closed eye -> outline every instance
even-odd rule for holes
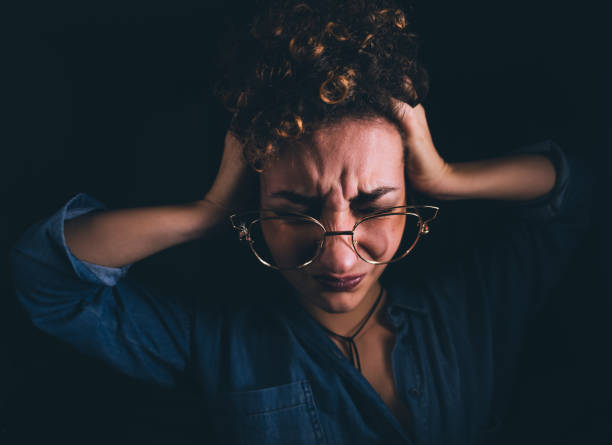
[[[377,213],[385,210],[389,207],[379,206],[371,206],[367,207],[363,207],[354,209],[354,213],[362,215],[367,215]]]
[[[387,195],[391,192],[398,190],[397,188],[391,187],[381,187],[368,192],[361,192],[355,197],[350,200],[354,212],[362,215],[366,215],[379,212],[385,210],[391,206],[388,205],[383,205],[379,202],[382,197]],[[385,203],[389,203],[389,199],[384,199]]]
[[[310,196],[302,195],[292,191],[284,190],[286,191],[281,191],[275,192],[270,195],[271,198],[279,198],[288,202],[296,206],[308,208],[308,207],[312,207],[320,201],[319,197],[314,197]]]
[[[372,204],[376,203],[379,199],[388,194],[394,191],[398,190],[398,188],[392,187],[380,187],[369,192],[361,192],[356,196],[350,199],[351,205],[357,208],[381,207],[379,206],[372,206]]]
[[[319,217],[322,209],[322,205],[321,198],[314,196],[307,196],[288,190],[273,192],[270,198],[279,198],[288,203],[288,205],[283,205],[283,211],[302,213],[317,218]],[[382,186],[367,192],[361,191],[354,197],[349,200],[354,213],[365,216],[374,213],[382,211],[390,207],[389,205],[382,205],[378,202],[382,197],[387,195],[400,189],[396,187]],[[386,203],[389,203],[389,199],[385,199]]]

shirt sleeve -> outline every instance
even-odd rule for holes
[[[508,212],[510,218],[517,217],[532,221],[545,222],[550,222],[561,216],[569,206],[565,206],[570,179],[570,161],[568,157],[560,147],[552,141],[549,140],[541,143],[521,147],[511,152],[510,155],[527,154],[537,154],[546,156],[554,165],[556,173],[556,180],[553,189],[545,195],[535,199],[516,203],[510,202],[504,203],[502,202],[498,205]],[[574,167],[579,170],[577,174],[585,174],[584,167],[579,165],[577,159],[573,159]],[[575,178],[578,180],[583,180],[586,178]],[[584,188],[586,184],[578,185]]]
[[[589,222],[592,176],[583,161],[567,154],[554,142],[547,141],[514,150],[511,154],[539,154],[548,157],[555,166],[556,180],[552,190],[545,195],[533,200],[513,202],[509,201],[483,204],[483,212],[491,212],[495,214],[493,227],[483,231],[486,235],[479,239],[477,232],[473,237],[474,245],[455,266],[462,282],[473,290],[478,288],[483,302],[490,305],[491,315],[499,314],[502,308],[514,313],[521,312],[528,316],[533,315],[550,296],[551,292],[566,272],[575,251],[586,232]]]
[[[592,174],[584,161],[573,155],[568,155],[555,142],[547,141],[515,150],[509,154],[529,153],[545,155],[552,160],[556,170],[556,183],[549,193],[534,200],[518,202],[482,202],[482,212],[495,212],[495,224],[480,234],[475,224],[476,233],[470,236],[472,243],[457,255],[426,276],[425,281],[428,296],[426,300],[437,331],[449,333],[458,359],[463,365],[462,375],[476,400],[478,394],[494,394],[498,415],[502,417],[512,390],[512,377],[517,367],[522,343],[529,323],[545,302],[554,300],[554,291],[567,273],[577,247],[585,235],[589,224],[590,203],[594,181]],[[490,399],[479,400],[481,406],[489,406]]]
[[[128,276],[129,265],[119,268],[107,267],[80,260],[68,248],[64,235],[64,222],[89,212],[106,210],[104,204],[88,195],[82,193],[73,197],[58,211],[50,217],[30,226],[12,248],[10,254],[11,271],[17,296],[36,327],[74,346],[81,352],[101,359],[121,372],[135,378],[151,381],[166,386],[175,386],[189,359],[191,302],[185,297],[164,297]]]

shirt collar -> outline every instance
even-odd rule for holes
[[[389,309],[398,308],[409,311],[422,314],[427,314],[428,312],[425,302],[425,298],[422,290],[415,286],[407,286],[394,281],[386,286],[388,291],[388,305]]]
[[[386,311],[397,312],[397,309],[424,315],[428,314],[428,310],[425,301],[425,296],[422,289],[417,286],[411,285],[407,285],[397,280],[389,280],[389,282],[383,282],[383,286],[387,289]],[[284,290],[278,293],[276,305],[288,309],[290,313],[299,314],[300,319],[306,312],[302,306],[298,303],[296,298],[287,298],[287,296],[293,292],[287,284],[284,286],[278,286]]]

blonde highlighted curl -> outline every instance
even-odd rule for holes
[[[245,36],[235,38],[235,47],[227,52],[223,78],[217,83],[216,92],[226,106],[234,115],[230,128],[243,143],[245,158],[255,170],[262,171],[266,162],[277,155],[280,149],[290,149],[296,142],[311,135],[316,129],[348,117],[362,118],[383,117],[397,124],[390,98],[396,98],[413,105],[422,101],[428,90],[427,74],[417,59],[419,44],[417,36],[411,32],[409,15],[392,0],[344,0],[314,0],[306,1],[268,0],[260,8]]]

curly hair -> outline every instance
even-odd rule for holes
[[[244,143],[244,157],[256,171],[261,171],[265,162],[276,155],[281,148],[310,135],[317,129],[348,117],[361,118],[384,117],[397,125],[391,102],[392,97],[414,105],[422,101],[428,89],[427,73],[417,60],[419,39],[410,29],[406,13],[392,0],[350,0],[339,2],[335,0],[272,0],[254,17],[245,36],[235,39],[235,48],[227,52],[223,78],[217,83],[216,92],[228,110],[235,114],[229,129]]]

